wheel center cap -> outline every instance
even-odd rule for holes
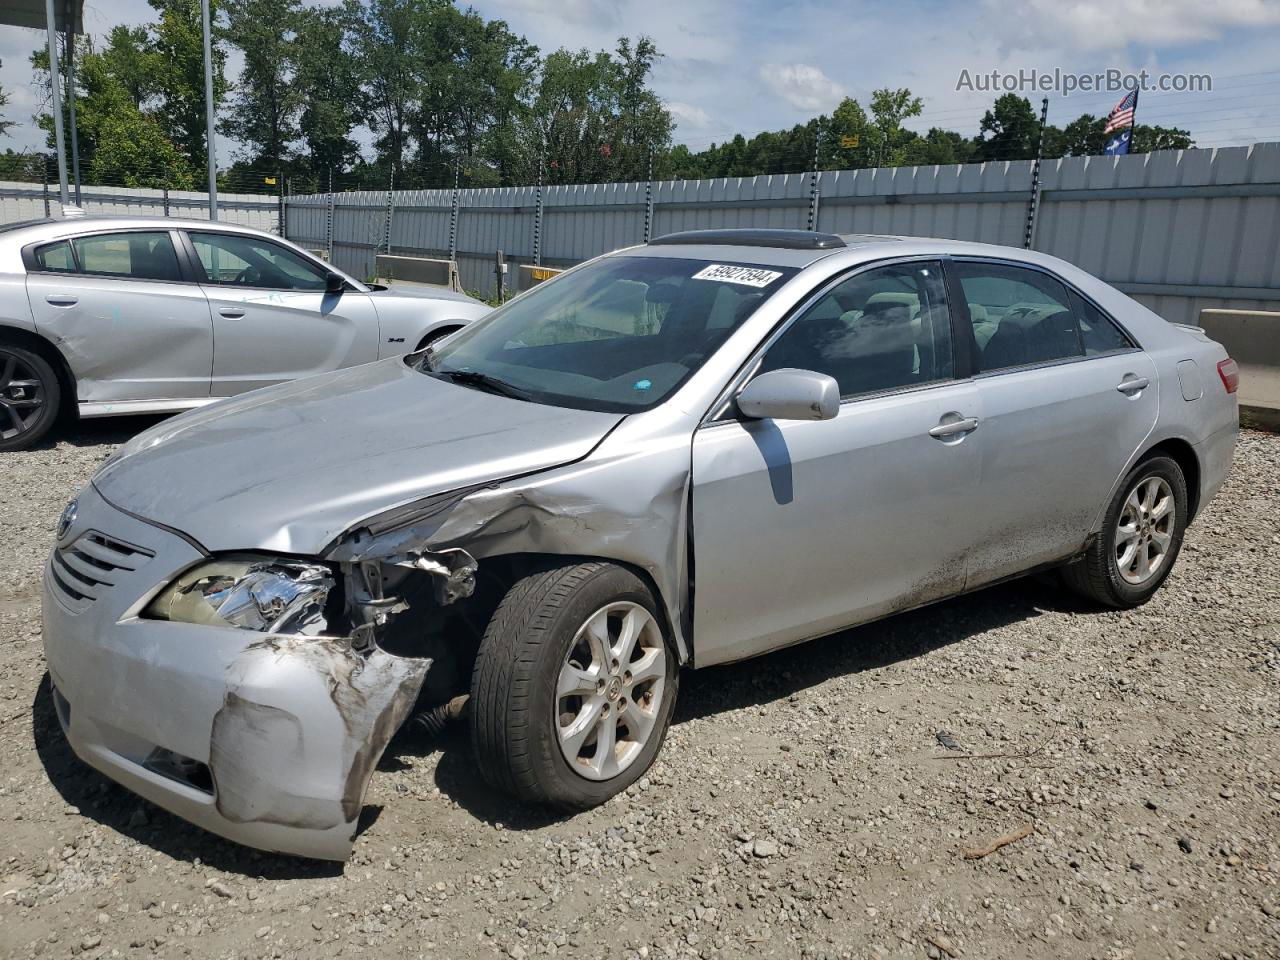
[[[606,694],[609,700],[613,701],[617,700],[621,693],[622,685],[620,678],[615,677],[610,680],[606,690]]]

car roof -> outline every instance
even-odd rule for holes
[[[206,219],[127,215],[91,215],[40,219],[7,224],[0,228],[0,236],[7,240],[15,240],[21,244],[106,229],[185,228],[215,229],[228,232],[238,232],[261,235],[264,231],[224,221],[211,221]]]
[[[664,238],[662,242],[616,251],[620,255],[677,258],[742,263],[754,265],[802,268],[838,257],[841,264],[849,265],[896,257],[946,256],[967,256],[1019,261],[1060,271],[1066,264],[1056,258],[1033,251],[1007,246],[941,238],[852,233],[838,235],[841,245],[807,248],[795,246],[771,246],[762,240],[770,231],[742,230],[743,244],[732,243],[734,230],[707,232],[707,242],[690,233],[691,242],[679,242],[681,235]],[[803,234],[807,231],[773,231],[779,234]],[[830,235],[811,234],[817,238]]]

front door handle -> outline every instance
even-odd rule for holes
[[[245,317],[245,310],[239,308],[225,307],[219,309],[219,314],[223,317],[229,319],[239,319]]]
[[[1146,388],[1150,385],[1150,380],[1146,377],[1141,377],[1129,374],[1115,388],[1120,392],[1131,395],[1136,393]]]
[[[78,303],[78,297],[67,294],[50,294],[45,298],[48,303],[55,306],[66,307],[73,306]]]
[[[977,429],[980,421],[975,417],[968,417],[940,423],[929,430],[930,436],[943,439],[970,433]]]

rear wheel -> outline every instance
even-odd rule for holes
[[[643,582],[630,571],[609,563],[589,562],[553,566],[520,579],[508,592],[490,621],[479,651],[472,680],[472,740],[481,773],[491,784],[525,800],[566,809],[584,809],[601,803],[639,779],[652,763],[665,737],[676,695],[678,669],[652,595]]]
[[[1147,601],[1167,578],[1180,551],[1188,514],[1188,501],[1185,478],[1178,464],[1169,457],[1155,456],[1137,465],[1122,484],[1108,509],[1101,532],[1082,559],[1063,569],[1064,579],[1072,589],[1105,605],[1121,608],[1135,607]]]
[[[0,343],[0,451],[26,449],[40,441],[56,421],[61,399],[61,386],[53,366],[39,354],[14,344]]]

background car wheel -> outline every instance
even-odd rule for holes
[[[0,343],[0,451],[23,450],[37,443],[56,422],[61,398],[61,385],[51,364],[39,354],[14,344]]]
[[[605,562],[559,564],[524,577],[512,585],[488,624],[474,667],[470,708],[472,742],[481,773],[491,784],[524,800],[566,809],[584,809],[603,802],[635,781],[649,768],[665,737],[677,693],[678,667],[654,600],[644,583],[628,570]]]
[[[1073,590],[1106,605],[1121,608],[1135,607],[1147,601],[1167,578],[1180,551],[1188,515],[1188,501],[1185,478],[1178,464],[1170,458],[1158,456],[1145,460],[1133,469],[1109,506],[1101,532],[1082,559],[1063,569],[1064,580]]]

